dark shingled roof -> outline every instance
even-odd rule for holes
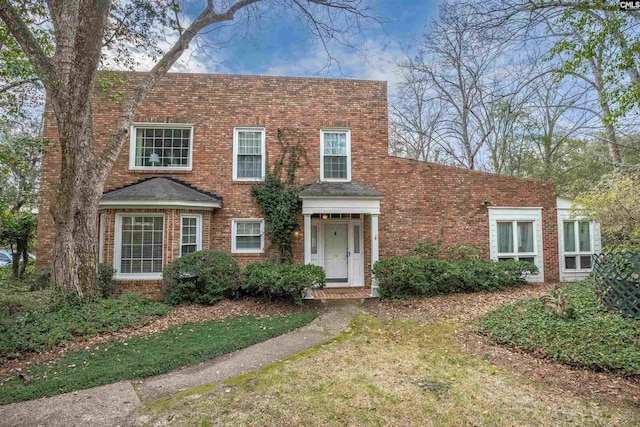
[[[300,198],[311,197],[355,197],[378,198],[382,198],[384,194],[360,182],[320,182],[307,186],[300,194]]]
[[[165,177],[153,177],[143,179],[125,186],[108,191],[103,194],[102,201],[172,201],[189,202],[220,203],[222,198],[212,193],[206,192],[198,189],[185,182],[173,178]]]

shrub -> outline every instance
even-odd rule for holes
[[[98,266],[98,278],[97,282],[98,294],[103,297],[106,298],[113,296],[115,289],[115,281],[113,278],[115,271],[113,267],[108,264],[100,263]]]
[[[636,376],[640,374],[640,321],[609,312],[602,305],[594,290],[593,278],[572,283],[562,288],[562,292],[572,306],[572,312],[563,318],[555,314],[546,306],[542,298],[534,298],[503,306],[487,314],[480,319],[479,331],[500,343],[531,351],[538,355],[544,355],[559,362],[602,370],[612,370],[624,374]]]
[[[39,291],[45,289],[49,286],[51,278],[51,267],[44,267],[35,271],[30,275],[29,280],[29,291]]]
[[[33,311],[20,314],[15,318],[3,320],[0,324],[0,354],[12,353],[18,351],[42,351],[52,348],[62,341],[71,339],[77,336],[88,336],[103,332],[113,332],[128,326],[140,327],[147,323],[151,317],[165,314],[168,310],[166,305],[137,294],[126,294],[119,298],[113,298],[109,299],[97,298],[87,301],[63,304],[57,310],[44,312]]]
[[[480,247],[460,244],[456,244],[452,246],[445,249],[444,258],[448,260],[469,260],[480,259],[482,254],[482,250]]]
[[[241,282],[241,289],[246,293],[252,295],[265,297],[270,299],[277,298],[291,299],[297,304],[301,304],[303,295],[308,289],[313,288],[323,287],[326,282],[326,276],[323,268],[315,265],[310,265],[276,264],[272,261],[251,263],[245,268]]]
[[[522,284],[527,272],[536,273],[537,269],[534,264],[518,261],[493,261],[476,259],[448,261],[414,257],[392,257],[378,261],[374,266],[373,271],[379,283],[379,297],[403,298],[409,296],[431,296],[452,293],[487,291],[493,291]]]
[[[412,250],[414,255],[421,256],[427,258],[437,258],[440,252],[440,247],[437,243],[429,241],[422,241],[414,246]]]
[[[165,302],[174,305],[182,303],[213,304],[217,303],[225,296],[230,297],[235,295],[238,289],[240,274],[240,269],[235,259],[224,251],[206,250],[192,253],[184,256],[166,265],[163,270],[163,285],[162,292],[165,296]]]

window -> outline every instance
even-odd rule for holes
[[[312,226],[311,227],[311,254],[315,256],[318,252],[318,226],[314,225]]]
[[[181,215],[181,233],[180,256],[182,256],[202,249],[201,238],[201,222],[202,218],[201,215],[185,215]]]
[[[264,221],[261,219],[238,219],[232,221],[232,253],[259,253],[263,252],[264,246]]]
[[[116,225],[117,229],[115,250],[116,268],[119,276],[129,276],[145,278],[156,278],[161,277],[163,262],[163,242],[164,218],[163,214],[155,215],[143,215],[119,214],[116,218]]]
[[[536,255],[534,240],[534,221],[497,221],[498,260],[516,259],[534,263],[536,262]]]
[[[163,124],[139,124],[132,126],[131,135],[130,160],[130,169],[161,169],[165,168],[191,170],[193,126],[189,125]]]
[[[591,269],[591,255],[593,254],[591,238],[591,226],[589,221],[563,221],[563,228],[564,256],[564,270],[571,270],[582,271]]]
[[[234,134],[233,157],[233,180],[243,180],[252,181],[264,179],[265,173],[265,130],[262,128],[234,128]]]
[[[350,130],[321,130],[321,180],[351,181],[350,148]]]
[[[354,250],[353,248],[354,254],[359,254],[360,252],[360,227],[359,225],[355,225],[353,226],[353,230]]]

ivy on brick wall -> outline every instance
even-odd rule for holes
[[[277,247],[278,251],[277,261],[281,263],[291,263],[293,255],[292,248],[294,231],[298,226],[297,215],[301,207],[299,196],[301,188],[297,183],[296,172],[302,164],[308,163],[305,150],[302,144],[303,137],[300,131],[294,128],[279,128],[277,132],[277,140],[280,146],[280,153],[272,168],[266,168],[266,175],[264,181],[252,185],[252,194],[254,198],[261,207],[265,216],[265,232],[271,243]]]

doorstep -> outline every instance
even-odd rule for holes
[[[311,299],[356,299],[371,298],[371,288],[367,287],[330,287],[322,289],[315,289],[311,291]]]

